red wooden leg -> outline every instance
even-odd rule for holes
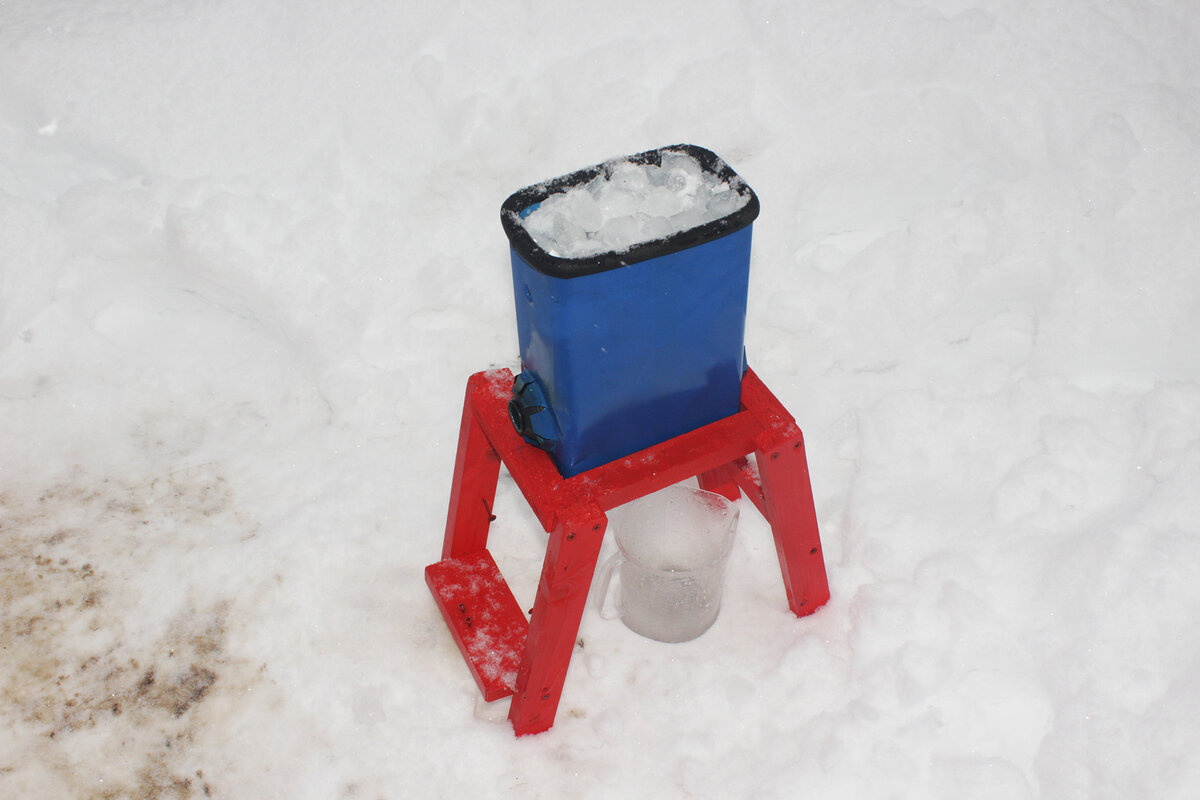
[[[830,598],[802,435],[797,431],[793,437],[784,439],[768,449],[756,452],[767,519],[771,525],[790,607],[797,616],[811,614]]]
[[[510,710],[509,719],[517,736],[548,730],[553,724],[588,595],[607,521],[603,512],[597,506],[576,506],[558,517],[550,536],[531,620],[529,633]]]
[[[740,492],[735,479],[739,469],[737,462],[731,462],[712,470],[701,473],[697,478],[699,486],[703,490],[719,494],[732,501],[739,500]]]
[[[461,424],[442,555],[442,559],[461,557],[486,548],[501,460],[489,442],[477,418],[474,400],[475,379],[468,382]]]

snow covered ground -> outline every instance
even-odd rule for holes
[[[0,796],[7,798],[610,798],[1195,798],[1200,792],[1200,111],[1200,6],[1180,2],[704,2],[320,3],[307,0],[6,0],[0,3]],[[828,607],[802,620],[788,614],[767,526],[744,500],[721,618],[704,637],[678,646],[652,642],[588,611],[554,729],[519,740],[478,695],[424,584],[422,569],[439,555],[464,382],[472,371],[515,364],[516,332],[500,203],[516,189],[605,159],[684,141],[721,154],[759,195],[746,340],[751,363],[804,427],[833,595]],[[509,479],[502,478],[491,547],[521,602],[532,600],[545,538]]]

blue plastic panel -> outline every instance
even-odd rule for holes
[[[538,445],[547,448],[563,476],[569,477],[738,412],[744,363],[743,345],[752,228],[743,209],[741,225],[711,226],[707,240],[695,244],[695,235],[664,247],[662,241],[645,250],[654,256],[597,270],[545,269],[546,253],[530,251],[530,242],[509,235],[521,361],[526,378],[536,380],[551,414],[559,437]],[[750,221],[757,212],[757,199],[741,184],[754,200]]]

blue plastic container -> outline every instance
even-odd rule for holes
[[[752,224],[760,209],[754,192],[713,152],[691,145],[674,145],[619,160],[658,165],[664,152],[685,152],[747,199],[744,207],[719,220],[620,252],[575,259],[552,256],[537,244],[519,221],[550,195],[587,183],[619,162],[608,162],[518,191],[502,204],[501,222],[509,239],[522,368],[509,406],[514,425],[527,440],[547,450],[566,478],[738,412],[744,369],[744,335]]]

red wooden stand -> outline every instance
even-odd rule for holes
[[[829,595],[801,430],[790,415],[751,370],[744,375],[740,413],[564,480],[547,453],[525,442],[513,427],[506,409],[514,376],[507,369],[476,373],[468,381],[441,561],[426,568],[426,581],[486,701],[514,694],[508,717],[517,735],[541,732],[552,727],[607,524],[605,511],[697,475],[701,487],[735,500],[743,491],[771,525],[790,609],[798,616],[809,615],[828,600]],[[506,466],[542,525],[550,535],[531,620],[526,619],[486,547],[501,462]]]

